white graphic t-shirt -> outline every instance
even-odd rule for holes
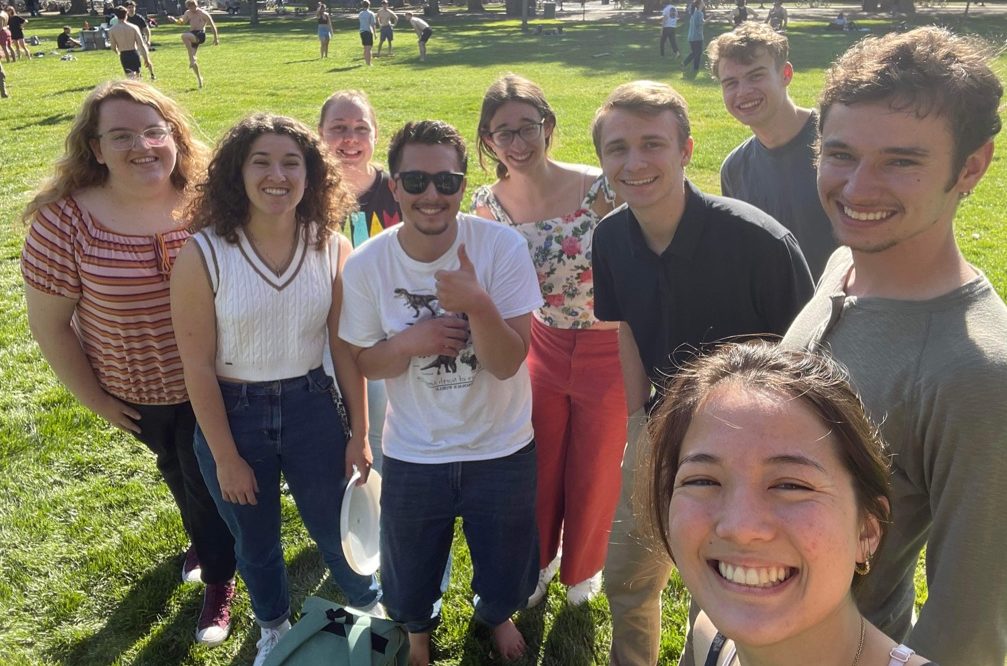
[[[541,293],[525,240],[511,228],[468,215],[458,215],[458,234],[452,247],[434,262],[423,263],[407,256],[398,240],[401,224],[386,230],[359,247],[347,261],[343,274],[343,299],[338,336],[356,346],[368,348],[432,317],[461,316],[443,311],[437,300],[434,275],[440,270],[458,270],[458,246],[463,243],[480,282],[505,320],[532,312],[542,305]],[[531,442],[531,389],[525,364],[513,377],[501,381],[481,368],[471,340],[456,357],[432,355],[412,358],[406,373],[386,380],[388,407],[381,446],[386,456],[414,463],[438,463],[499,458],[516,451]]]

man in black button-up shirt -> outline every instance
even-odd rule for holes
[[[637,450],[645,448],[647,409],[653,391],[689,357],[726,338],[782,335],[814,290],[808,266],[793,235],[770,216],[741,201],[703,194],[684,178],[693,148],[685,100],[669,86],[653,82],[632,82],[616,88],[599,110],[593,127],[594,143],[609,183],[626,204],[612,213],[598,226],[593,245],[596,317],[620,323],[620,353],[630,419],[620,504],[613,527],[605,569],[606,589],[613,618],[612,662],[621,666],[656,664],[660,633],[660,594],[669,577],[671,562],[661,555],[664,550],[637,531],[632,508]]]

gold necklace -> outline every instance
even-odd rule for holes
[[[853,661],[851,666],[858,666],[861,658],[865,643],[866,625],[863,615],[861,615],[859,644]],[[736,658],[740,662],[740,655],[736,655],[731,660],[732,664]]]
[[[861,616],[860,631],[860,636],[859,643],[855,657],[852,663],[852,666],[858,666],[863,652],[865,641],[865,620],[862,614]]]

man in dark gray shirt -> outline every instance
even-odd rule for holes
[[[713,40],[708,47],[708,59],[712,75],[720,81],[726,109],[738,120],[752,129],[754,135],[735,148],[721,166],[721,189],[723,195],[748,202],[768,213],[791,231],[798,240],[815,280],[819,278],[831,253],[837,246],[817,192],[814,146],[817,135],[817,115],[810,109],[798,107],[790,97],[787,90],[794,70],[788,59],[788,39],[763,23],[747,22],[740,27]]]

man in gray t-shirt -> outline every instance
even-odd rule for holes
[[[796,318],[782,345],[826,351],[843,363],[892,452],[891,523],[870,570],[853,592],[861,612],[878,628],[942,666],[1007,664],[1007,573],[1003,554],[1007,544],[1007,400],[1007,307],[988,279],[961,254],[953,222],[960,204],[979,184],[993,157],[993,139],[1001,127],[999,110],[1004,88],[986,60],[986,47],[941,29],[930,27],[863,40],[835,61],[820,99],[821,137],[818,189],[842,248],[830,260],[814,298]],[[913,625],[916,563],[925,546],[927,596]]]
[[[819,278],[831,253],[837,246],[817,192],[814,143],[817,137],[817,115],[810,109],[798,107],[789,96],[788,88],[794,69],[788,59],[788,39],[763,23],[746,22],[740,27],[713,40],[707,50],[712,75],[720,81],[726,108],[738,120],[752,129],[753,135],[733,150],[724,161],[720,172],[722,194],[748,202],[774,217],[797,237],[815,280]]]

